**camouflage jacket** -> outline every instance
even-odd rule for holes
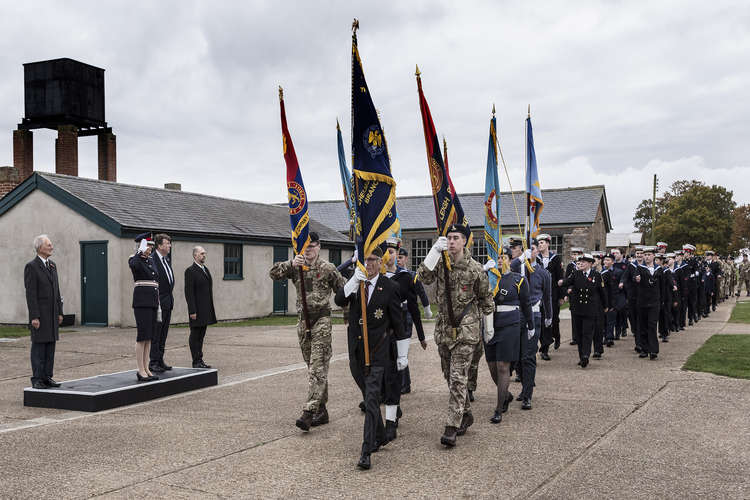
[[[435,328],[435,340],[438,345],[446,345],[450,348],[460,342],[474,344],[480,341],[480,322],[484,315],[494,312],[494,303],[487,275],[484,271],[482,265],[473,259],[469,250],[464,249],[463,257],[459,263],[453,262],[449,275],[448,287],[450,291],[454,317],[456,321],[460,321],[454,338],[447,307],[445,274],[442,256],[433,271],[428,270],[422,262],[418,267],[418,278],[428,285],[436,282],[436,294],[439,311]]]
[[[750,279],[750,261],[746,262],[743,262],[739,264],[739,272],[740,278],[741,280],[745,280]]]
[[[303,271],[307,305],[309,314],[330,313],[330,296],[344,285],[345,281],[334,265],[318,257],[311,266],[307,266],[307,270]],[[271,279],[276,280],[291,279],[296,287],[297,295],[296,306],[299,315],[302,311],[301,292],[299,270],[293,266],[291,260],[274,263],[269,273]]]

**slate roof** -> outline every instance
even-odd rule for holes
[[[604,185],[541,190],[544,207],[541,216],[542,230],[545,226],[571,226],[592,224],[595,220],[599,205],[603,203],[605,223],[608,232],[611,226]],[[435,215],[432,195],[399,197],[396,199],[402,230],[419,230],[435,228]],[[349,224],[347,211],[343,200],[332,200],[328,201],[309,201],[309,215],[324,224],[342,232],[348,231]],[[522,226],[525,215],[525,192],[500,192],[501,210],[500,222],[503,227],[517,226],[516,212],[513,201],[515,197]],[[484,223],[484,193],[459,194],[459,198],[472,227],[482,227]]]
[[[174,234],[195,235],[212,238],[275,240],[290,243],[290,225],[287,207],[216,197],[202,194],[133,185],[50,173],[36,172],[0,201],[0,215],[18,202],[26,194],[35,188],[41,189],[102,226],[120,236],[126,236],[135,232],[147,230],[162,231]],[[351,245],[347,237],[311,218],[311,230],[319,232],[322,242]]]

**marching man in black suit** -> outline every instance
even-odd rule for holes
[[[159,296],[159,302],[161,310],[161,318],[157,325],[150,349],[150,371],[159,373],[173,369],[164,360],[166,341],[171,319],[171,313],[174,306],[173,290],[174,286],[174,276],[170,262],[171,238],[165,234],[157,234],[154,238],[156,250],[152,256],[157,272],[157,277]]]
[[[37,256],[25,266],[24,273],[27,306],[29,315],[31,338],[31,349],[30,356],[33,374],[31,378],[32,387],[36,389],[45,389],[61,386],[52,379],[56,341],[59,339],[59,325],[63,320],[62,301],[59,289],[58,276],[56,265],[49,259],[53,252],[53,246],[48,236],[43,234],[38,236],[34,240],[34,246]]]
[[[639,334],[641,341],[641,350],[639,357],[655,360],[659,352],[659,345],[657,335],[657,326],[661,304],[661,292],[663,288],[664,273],[663,269],[654,263],[655,257],[655,246],[643,247],[643,264],[639,265],[638,270],[633,279],[637,284],[637,297],[639,325]]]
[[[363,391],[365,399],[365,415],[361,456],[357,465],[364,470],[371,467],[370,455],[396,436],[397,402],[387,400],[390,393],[399,394],[400,378],[391,376],[396,373],[396,342],[405,338],[402,320],[401,303],[398,284],[379,274],[383,252],[377,247],[365,259],[366,275],[358,266],[350,280],[336,293],[335,303],[341,307],[349,306],[348,342],[350,358],[356,359],[357,363],[350,363],[353,377]],[[369,366],[366,366],[363,336],[362,299],[360,292],[360,282],[364,282],[369,353]],[[386,393],[386,425],[384,429],[380,409],[380,400],[382,392]],[[394,384],[396,391],[385,391],[385,384]]]
[[[210,365],[205,364],[203,358],[203,343],[208,325],[217,323],[212,295],[212,278],[208,269],[205,265],[206,257],[206,252],[203,247],[195,246],[192,251],[194,263],[185,270],[185,282],[184,287],[188,310],[190,330],[189,342],[192,358],[192,368],[210,368]]]

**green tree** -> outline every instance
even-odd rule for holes
[[[746,204],[735,208],[733,212],[733,224],[732,237],[729,250],[735,252],[750,247],[750,205]]]
[[[698,245],[707,245],[721,253],[726,253],[732,236],[733,220],[732,215],[735,205],[732,192],[721,186],[714,185],[708,186],[699,181],[676,181],[662,197],[657,199],[656,209],[655,240],[667,241],[672,249],[687,243]],[[651,234],[651,200],[644,200],[639,204],[633,219],[637,228],[646,235],[647,242]]]

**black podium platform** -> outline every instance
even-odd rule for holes
[[[214,369],[184,368],[175,367],[172,370],[159,374],[159,380],[150,382],[137,382],[135,370],[121,372],[62,382],[59,388],[42,389],[24,388],[24,405],[28,406],[94,412],[155,399],[218,384],[218,371]]]

